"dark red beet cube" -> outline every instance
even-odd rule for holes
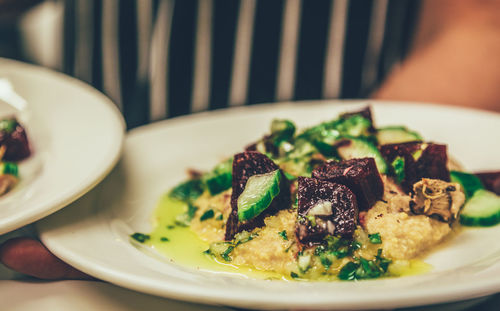
[[[0,132],[0,146],[5,147],[5,152],[2,159],[6,161],[19,161],[24,159],[30,156],[31,152],[26,132],[23,126],[18,123],[16,119],[9,119],[0,121],[4,127]]]
[[[408,192],[412,191],[413,184],[423,178],[427,178],[438,179],[446,181],[450,181],[450,175],[447,166],[447,149],[446,145],[430,143],[411,142],[407,143],[382,145],[380,148],[381,153],[389,164],[393,162],[398,157],[402,157],[405,162],[404,170],[405,176],[401,184],[404,191]]]
[[[279,210],[289,208],[291,204],[290,186],[285,176],[282,176],[280,186],[280,193],[273,200],[268,208],[262,213],[256,217],[245,222],[239,222],[238,217],[238,211],[237,200],[245,188],[247,182],[250,177],[255,175],[268,173],[280,169],[275,163],[264,154],[254,151],[248,151],[234,155],[232,171],[232,184],[231,207],[232,209],[226,224],[225,240],[232,240],[235,234],[244,230],[249,231],[257,227],[264,226],[264,221],[265,217],[277,213]]]
[[[343,185],[327,181],[319,180],[314,178],[298,177],[298,218],[296,226],[296,234],[297,238],[302,244],[309,245],[321,243],[327,235],[333,235],[351,238],[357,226],[358,212],[357,200],[353,192],[347,187]]]
[[[358,205],[360,211],[364,211],[370,209],[374,203],[382,198],[384,187],[383,183],[373,158],[360,158],[336,162],[328,162],[317,168],[312,173],[312,177],[319,179],[342,184],[346,186],[353,191],[356,196]]]
[[[481,180],[481,181],[487,190],[491,191],[497,194],[498,195],[500,195],[500,171],[495,171],[497,172],[483,172],[474,174]]]

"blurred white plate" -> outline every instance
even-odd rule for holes
[[[57,255],[79,269],[96,277],[130,289],[165,297],[203,303],[262,309],[379,309],[430,304],[476,298],[500,291],[500,226],[490,228],[466,230],[426,259],[435,269],[431,272],[418,276],[355,282],[292,282],[259,280],[183,267],[160,257],[139,250],[130,244],[128,235],[136,231],[147,232],[151,229],[150,218],[158,200],[165,191],[184,179],[186,168],[210,169],[221,157],[233,154],[268,131],[272,118],[289,118],[296,121],[302,127],[336,117],[338,113],[359,108],[361,102],[335,102],[331,101],[257,106],[199,114],[166,121],[132,130],[126,139],[122,161],[101,185],[71,206],[39,222],[42,241]],[[404,124],[418,131],[429,140],[448,143],[450,152],[470,170],[500,169],[500,143],[500,115],[486,112],[422,104],[377,102],[373,104],[376,125]]]
[[[25,127],[34,152],[31,157],[20,163],[20,182],[11,192],[0,198],[0,235],[35,221],[56,211],[75,200],[96,185],[110,171],[117,161],[120,154],[124,135],[124,122],[119,112],[111,101],[99,92],[85,84],[69,77],[46,69],[5,59],[0,59],[0,116],[15,114]]]

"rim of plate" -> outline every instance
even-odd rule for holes
[[[229,287],[221,293],[220,289],[166,281],[135,274],[125,270],[118,270],[107,263],[97,266],[95,261],[80,254],[57,239],[58,227],[51,228],[50,218],[38,223],[42,240],[50,250],[62,259],[84,272],[123,287],[163,297],[217,305],[226,305],[239,307],[271,309],[285,308],[344,309],[394,308],[433,304],[467,300],[484,296],[500,291],[500,277],[487,279],[474,279],[466,284],[458,283],[453,284],[447,283],[445,287],[438,290],[432,286],[420,288],[414,291],[397,292],[398,296],[380,295],[379,291],[373,292],[367,291],[364,298],[354,302],[351,296],[337,296],[333,299],[324,296],[316,297],[316,301],[300,301],[301,297],[290,296],[285,300],[271,291],[264,293],[256,299],[241,292],[236,293]],[[424,106],[428,109],[443,109],[492,116],[500,119],[500,114],[492,112],[461,107],[446,106],[441,104],[399,101],[365,100],[323,100],[317,101],[289,102],[269,105],[265,104],[225,109],[179,117],[158,122],[131,130],[127,136],[126,141],[148,135],[164,128],[189,121],[203,120],[208,117],[214,118],[225,117],[250,111],[284,109],[301,105],[322,105],[332,103],[339,104],[343,106],[356,105],[362,106],[368,104],[376,106]],[[92,204],[95,199],[96,191],[100,190],[100,185],[97,189],[73,204],[76,206]],[[365,280],[361,282],[341,283],[348,289],[353,289],[364,284],[374,285],[380,280]],[[500,276],[500,262],[495,262],[490,267],[496,269],[496,275]],[[318,283],[311,282],[302,284],[306,290]],[[401,279],[384,279],[391,284],[396,283]],[[252,279],[248,282],[262,283],[267,281]],[[422,276],[409,276],[404,278],[419,278]],[[104,224],[106,220],[98,218]],[[95,227],[101,224],[95,223]]]
[[[109,133],[113,139],[105,153],[102,154],[99,166],[92,168],[87,175],[43,202],[30,202],[29,208],[24,207],[8,217],[7,219],[0,219],[0,234],[6,233],[36,221],[61,209],[74,201],[86,193],[93,188],[106,177],[119,160],[123,146],[126,126],[123,118],[120,112],[114,103],[106,96],[91,86],[77,79],[44,67],[34,65],[0,57],[0,75],[10,74],[21,75],[28,79],[44,78],[74,87],[94,98],[97,105],[101,108],[100,112],[106,114],[106,123],[111,131]],[[52,134],[49,126],[43,124],[48,130],[49,134]],[[45,178],[45,171],[43,175],[35,179]],[[22,96],[23,92],[19,90],[15,90]],[[78,114],[73,116],[75,119],[79,118]],[[37,118],[36,114],[33,118]]]

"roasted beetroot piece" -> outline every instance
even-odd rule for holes
[[[397,158],[404,160],[404,176],[401,181],[401,185],[404,191],[408,192],[412,191],[413,184],[423,178],[439,179],[445,181],[450,181],[450,177],[447,165],[447,149],[446,145],[430,143],[408,142],[408,143],[381,145],[380,150],[382,155],[390,165]]]
[[[19,161],[24,159],[30,156],[31,152],[26,132],[22,125],[14,118],[6,119],[0,121],[0,146],[6,149],[2,159],[6,161]]]
[[[357,226],[358,213],[358,209],[356,197],[352,191],[344,185],[312,178],[302,177],[298,177],[298,219],[296,225],[296,235],[298,240],[305,245],[320,244],[327,235],[333,235],[351,238]]]
[[[338,162],[330,161],[312,171],[312,177],[319,179],[342,184],[348,187],[356,195],[359,211],[367,211],[374,203],[382,198],[384,187],[374,159],[372,158],[359,158]]]
[[[370,121],[371,123],[370,131],[375,133],[375,129],[370,106],[366,106],[366,107],[358,111],[350,112],[342,114],[341,117],[342,118],[346,119],[352,116],[356,115],[360,115],[364,118]]]
[[[475,173],[475,174],[481,181],[487,190],[491,191],[497,194],[498,195],[500,195],[500,171],[495,171],[497,172],[487,172]]]
[[[234,155],[232,171],[232,179],[231,212],[227,220],[225,238],[227,240],[232,240],[235,234],[244,230],[249,231],[257,227],[263,226],[265,217],[277,213],[279,210],[289,208],[291,204],[290,186],[288,181],[281,171],[280,188],[279,194],[274,198],[268,208],[256,217],[250,220],[244,222],[238,221],[238,199],[244,190],[248,180],[251,176],[269,173],[280,169],[273,161],[263,154],[255,151],[248,151]]]

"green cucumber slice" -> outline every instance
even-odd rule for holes
[[[273,119],[271,125],[271,132],[272,136],[274,136],[276,145],[277,144],[278,146],[282,141],[291,139],[293,136],[295,132],[296,128],[293,122],[289,120],[283,119]]]
[[[467,199],[471,198],[477,190],[485,188],[479,178],[475,175],[468,173],[457,171],[450,171],[450,177],[452,182],[455,182],[460,184],[464,192]]]
[[[357,158],[361,158],[370,157],[374,158],[379,172],[383,174],[387,174],[387,165],[385,161],[380,152],[374,144],[366,140],[357,138],[348,138],[349,143],[340,143],[337,149],[337,153],[342,159],[347,160]]]
[[[494,193],[483,189],[479,189],[474,194],[466,203],[462,211],[460,218],[461,224],[468,226],[492,226],[498,224],[500,221],[500,197]]]
[[[280,192],[281,172],[279,169],[269,173],[251,176],[248,180],[243,191],[237,200],[238,212],[238,217],[239,221],[246,221],[254,218],[261,214],[264,210],[268,208],[272,201]]]
[[[208,173],[203,176],[203,181],[212,196],[217,194],[228,189],[232,187],[232,166],[233,158],[231,158],[217,165],[212,171]]]
[[[410,130],[403,126],[389,126],[387,127],[379,128],[376,135],[379,145],[401,143],[415,141],[422,141],[423,139],[419,134],[415,132]]]
[[[372,125],[369,119],[365,119],[362,115],[357,114],[340,120],[344,121],[339,123],[336,128],[341,134],[346,135],[353,136],[355,137],[360,136],[369,135],[369,131]]]

